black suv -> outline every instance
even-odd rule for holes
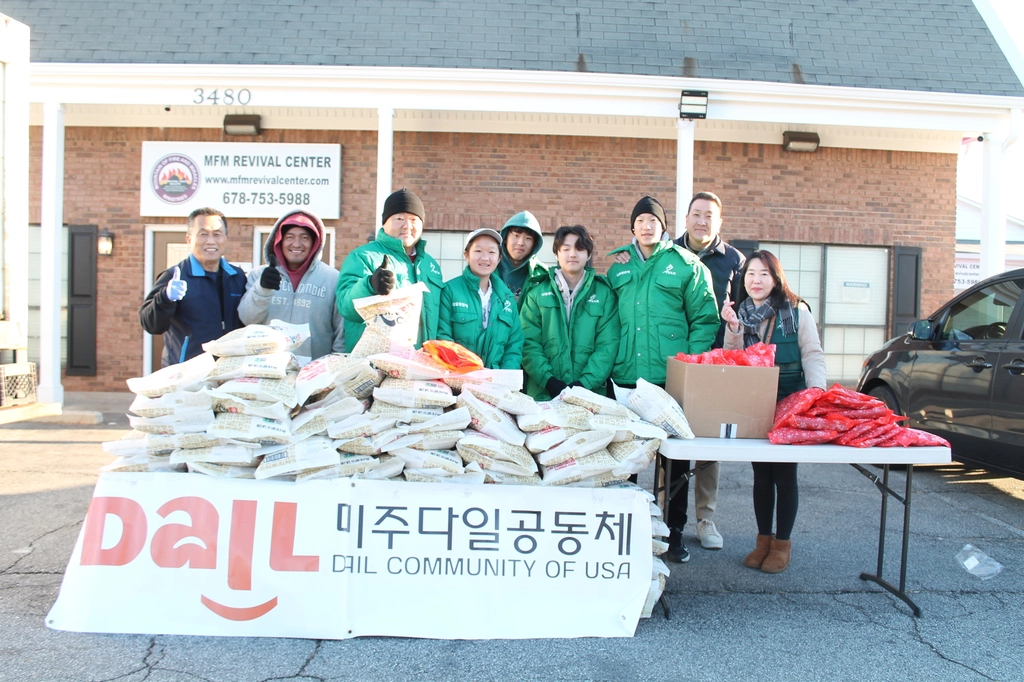
[[[905,335],[891,340],[866,359],[857,389],[881,399],[896,412],[909,417],[909,426],[940,435],[951,443],[954,458],[1024,479],[1024,329],[1024,268],[988,278],[956,296],[927,319],[916,321]]]

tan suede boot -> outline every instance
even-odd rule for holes
[[[755,549],[744,559],[744,565],[750,568],[759,569],[762,565],[769,553],[771,544],[774,538],[774,535],[765,535],[757,534]]]
[[[760,567],[763,572],[770,573],[779,573],[785,570],[789,566],[792,540],[779,540],[772,537],[771,542],[770,551]]]

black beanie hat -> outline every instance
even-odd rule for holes
[[[633,209],[631,216],[629,225],[632,232],[637,217],[642,214],[647,213],[654,215],[661,222],[663,229],[668,230],[667,221],[665,212],[663,207],[658,200],[650,196],[645,196],[637,202]]]
[[[402,188],[389,196],[385,201],[382,214],[382,226],[393,215],[399,213],[409,213],[418,216],[421,220],[425,220],[425,211],[421,200],[414,194],[405,188]]]

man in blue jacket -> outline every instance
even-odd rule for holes
[[[200,208],[189,214],[186,241],[190,248],[190,256],[159,276],[139,311],[141,325],[149,334],[164,334],[163,367],[183,362],[202,353],[202,344],[243,326],[236,311],[246,288],[246,276],[243,271],[230,265],[222,255],[226,248],[228,233],[226,219],[221,212],[211,208]]]

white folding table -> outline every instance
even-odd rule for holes
[[[795,463],[849,463],[874,483],[882,494],[876,573],[860,573],[860,579],[872,581],[905,602],[917,617],[922,612],[905,592],[910,519],[913,468],[914,464],[942,464],[951,462],[951,451],[945,447],[923,447],[863,448],[833,445],[773,445],[766,439],[730,439],[708,438],[683,439],[669,438],[663,442],[655,463],[654,493],[660,504],[663,514],[667,514],[668,502],[697,470],[688,465],[690,461],[790,462]],[[902,545],[898,588],[882,577],[885,548],[887,508],[889,496],[903,505]],[[890,465],[906,465],[905,489],[902,495],[889,486]],[[686,470],[675,485],[671,485],[673,462],[686,462]],[[864,468],[864,464],[881,465],[882,477]]]

